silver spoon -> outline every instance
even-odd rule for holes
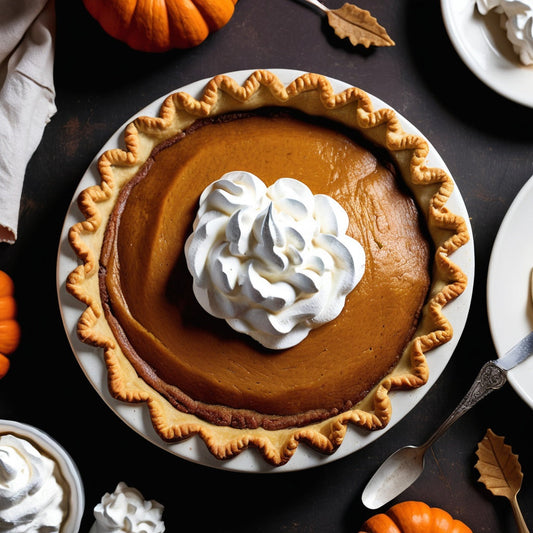
[[[452,413],[424,444],[417,446],[406,446],[393,453],[378,469],[365,487],[362,496],[363,505],[371,509],[376,509],[386,504],[400,494],[419,478],[424,468],[424,458],[426,450],[439,438],[443,435],[450,426],[479,401],[492,391],[500,388],[508,381],[506,372],[533,354],[533,332],[531,332],[502,357],[494,361],[489,361],[484,364],[470,389]]]

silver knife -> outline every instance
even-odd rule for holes
[[[533,330],[518,342],[500,358],[486,362],[480,370],[476,379],[470,389],[446,422],[448,427],[467,411],[488,394],[494,390],[501,388],[507,381],[507,372],[522,362],[533,354]]]
[[[533,354],[533,331],[516,344],[500,358],[494,361],[497,366],[506,371],[510,370]]]
[[[494,390],[501,388],[507,381],[507,372],[522,362],[533,354],[533,330],[518,342],[500,358],[486,362],[480,370],[476,379],[468,392],[463,399],[450,416],[450,425],[480,400]]]

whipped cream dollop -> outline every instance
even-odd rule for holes
[[[304,183],[291,178],[281,178],[268,188],[259,178],[249,172],[235,171],[226,174],[208,186],[202,193],[192,232],[185,245],[187,265],[193,277],[193,291],[200,305],[213,316],[224,319],[234,330],[247,334],[269,349],[285,349],[300,343],[311,330],[334,319],[343,309],[346,297],[362,278],[365,266],[365,254],[361,245],[346,234],[349,222],[347,213],[333,198],[322,194],[314,195]]]
[[[0,435],[0,532],[5,531],[12,533],[50,533],[59,532],[64,519],[68,511],[63,485],[59,481],[58,467],[54,461],[40,452],[34,445],[27,440],[11,434]]]
[[[489,11],[493,10],[500,15],[500,23],[520,60],[525,65],[533,65],[533,0],[476,0],[476,4],[479,11],[482,15],[486,15]]]
[[[162,533],[166,530],[162,520],[163,506],[154,500],[146,501],[142,495],[137,489],[129,487],[123,482],[119,482],[114,492],[105,494],[93,510],[95,522],[89,533]]]

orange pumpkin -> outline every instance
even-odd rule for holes
[[[206,39],[208,35],[224,26],[232,17],[237,0],[83,0],[85,7],[108,34],[134,49],[147,52],[162,52],[177,48],[182,49],[197,46]]]
[[[462,522],[451,517],[449,513],[439,508],[432,508],[423,502],[415,501],[406,501],[393,506],[385,513],[376,514],[367,520],[363,525],[359,533],[472,533],[472,530]]]
[[[6,356],[14,351],[18,346],[20,339],[20,327],[15,318],[16,314],[16,302],[14,296],[14,284],[9,275],[0,270],[0,378],[6,374],[9,368],[9,360]]]
[[[0,355],[0,379],[4,377],[7,373],[10,367],[10,360],[5,355],[1,354]]]

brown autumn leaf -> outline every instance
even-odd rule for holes
[[[342,39],[347,37],[354,46],[360,44],[367,48],[372,45],[377,46],[395,46],[394,41],[390,38],[385,29],[378,22],[376,18],[372,16],[370,12],[362,9],[352,4],[346,3],[340,8],[336,9],[328,9],[327,14],[329,24],[334,30],[336,35]]]
[[[505,497],[512,501],[521,487],[523,476],[517,454],[513,454],[510,446],[504,443],[504,438],[497,435],[488,429],[486,435],[478,445],[476,453],[478,460],[475,467],[480,474],[479,482],[480,480],[492,494]]]

